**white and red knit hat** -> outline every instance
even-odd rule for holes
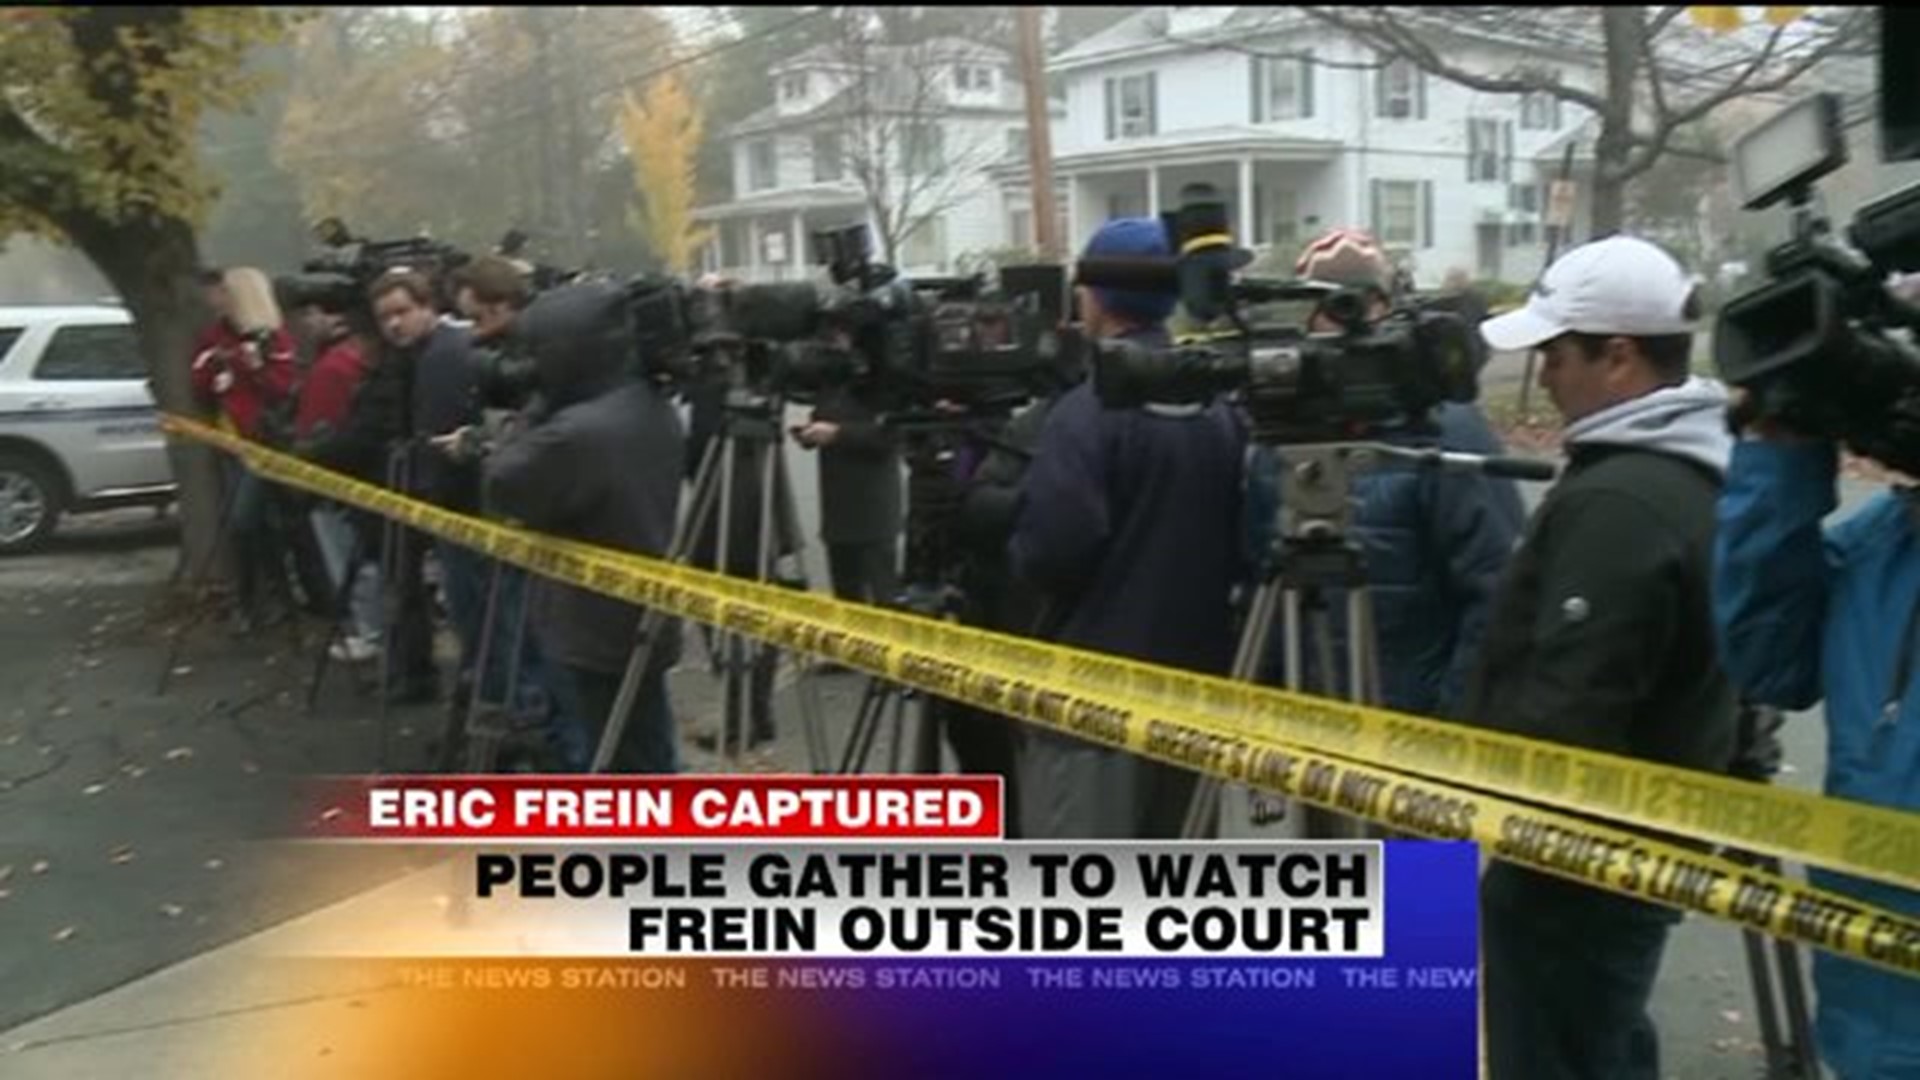
[[[1391,293],[1394,279],[1393,265],[1370,233],[1358,229],[1338,228],[1330,231],[1308,245],[1295,264],[1296,276],[1309,280],[1353,288],[1375,288],[1385,293]]]

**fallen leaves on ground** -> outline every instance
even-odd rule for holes
[[[65,942],[74,937],[77,933],[77,927],[73,926],[68,926],[62,928],[53,934],[52,939],[56,942]]]
[[[170,749],[163,756],[166,761],[183,761],[192,759],[195,755],[192,748],[183,746]]]
[[[51,863],[47,860],[44,859],[35,861],[30,868],[30,872],[35,876],[43,875],[50,869]]]
[[[116,865],[124,865],[134,860],[135,856],[135,849],[130,845],[122,845],[109,853],[109,860]]]
[[[159,906],[160,913],[170,919],[177,918],[184,914],[185,909],[178,905],[170,903],[165,903]]]

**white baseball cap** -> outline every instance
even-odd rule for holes
[[[1481,334],[1491,348],[1504,351],[1527,350],[1568,332],[1643,337],[1692,333],[1695,328],[1687,313],[1695,282],[1667,252],[1652,243],[1632,237],[1616,236],[1581,245],[1553,262],[1533,288],[1524,307],[1481,323]]]

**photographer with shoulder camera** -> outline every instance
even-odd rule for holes
[[[1671,255],[1644,240],[1616,235],[1571,250],[1547,269],[1523,308],[1483,323],[1482,336],[1496,350],[1542,350],[1540,382],[1566,420],[1567,470],[1538,510],[1495,601],[1478,664],[1468,680],[1459,717],[1469,724],[1676,766],[1724,774],[1733,763],[1738,739],[1734,695],[1716,662],[1709,590],[1716,501],[1731,446],[1723,416],[1728,395],[1719,383],[1689,374],[1696,309],[1695,285]],[[1482,939],[1489,1073],[1494,1080],[1570,1077],[1658,1077],[1658,1039],[1647,1006],[1677,911],[1496,860],[1482,879]]]
[[[196,336],[189,375],[196,400],[215,411],[219,425],[245,438],[272,443],[276,434],[270,417],[288,401],[296,376],[294,343],[283,322],[270,280],[258,269],[243,267],[224,271],[206,270],[201,277],[205,298],[217,317]],[[237,632],[250,633],[261,621],[274,622],[294,611],[284,552],[276,534],[274,496],[271,488],[236,458],[228,458],[226,472],[231,491],[223,530],[229,542],[236,571]],[[262,609],[262,599],[280,608],[278,612]]]
[[[808,422],[791,432],[801,447],[818,451],[822,541],[826,546],[834,594],[841,599],[880,606],[894,602],[899,589],[899,541],[904,525],[901,458],[892,436],[878,421],[879,410],[857,387],[842,386],[823,395]]]
[[[1839,449],[1834,441],[1801,433],[1777,417],[1752,418],[1735,447],[1718,513],[1714,602],[1723,660],[1731,677],[1750,697],[1796,711],[1823,703],[1827,737],[1826,795],[1912,811],[1920,809],[1920,694],[1915,688],[1920,646],[1920,495],[1908,480],[1889,488],[1834,525],[1822,524],[1837,508]],[[1920,982],[1823,951],[1812,955],[1818,1003],[1816,1034],[1821,1060],[1844,1080],[1920,1076]],[[1891,911],[1920,916],[1920,892],[1813,868],[1808,873],[1813,884]],[[1910,366],[1908,387],[1892,397],[1884,454],[1911,462],[1920,443],[1920,380]]]
[[[1353,480],[1354,528],[1366,557],[1384,706],[1420,715],[1449,716],[1456,711],[1465,677],[1477,652],[1498,583],[1524,527],[1525,509],[1514,481],[1477,472],[1390,466],[1358,472]],[[1303,250],[1294,269],[1300,278],[1362,293],[1369,323],[1387,318],[1395,301],[1393,265],[1366,232],[1341,229],[1329,232]],[[1501,455],[1505,448],[1476,404],[1445,402],[1432,412],[1433,431],[1393,432],[1380,437],[1386,443],[1489,456]],[[1269,447],[1256,447],[1249,462],[1248,527],[1256,559],[1269,558],[1280,508],[1280,455]],[[1320,305],[1309,318],[1309,332],[1330,333],[1343,329]],[[1267,669],[1277,673],[1285,643],[1277,633],[1271,640]],[[1335,602],[1336,634],[1345,635],[1344,603]],[[1344,681],[1346,671],[1325,673]]]
[[[561,287],[537,298],[521,316],[522,336],[533,356],[542,403],[513,424],[484,463],[485,492],[490,507],[532,529],[603,547],[662,558],[671,544],[678,511],[686,445],[679,419],[669,401],[630,373],[633,344],[624,292],[613,285],[585,284]],[[589,749],[596,746],[612,711],[642,611],[622,601],[543,578],[532,583],[529,608],[559,708]],[[678,751],[665,674],[678,659],[677,625],[669,620],[659,631],[671,636],[653,655],[611,766],[617,772],[668,773],[678,771]]]
[[[1045,591],[1049,612],[1036,636],[1079,647],[1207,673],[1225,674],[1234,650],[1230,592],[1241,575],[1244,426],[1226,403],[1108,410],[1085,382],[1063,395],[1047,416],[1023,483],[1008,556],[1014,574]],[[1028,738],[1021,769],[1024,836],[1055,839],[1161,837],[1178,835],[1196,779],[1194,773],[1037,728]],[[1163,347],[1171,343],[1165,325],[1176,302],[1171,295],[1079,286],[1078,299],[1088,337]],[[1172,250],[1164,225],[1156,219],[1122,218],[1105,223],[1087,243],[1086,257],[1166,257]]]
[[[295,451],[307,457],[346,426],[355,399],[366,376],[368,347],[350,319],[358,298],[349,295],[316,297],[300,305],[299,316],[306,333],[317,351],[302,381],[291,426]],[[379,526],[343,505],[319,500],[307,512],[314,539],[336,594],[352,579],[345,622],[348,633],[331,647],[334,659],[352,663],[366,662],[378,656],[381,618],[378,565],[371,561],[372,549],[363,542],[356,545],[356,534]],[[330,594],[328,616],[339,617],[331,608]],[[360,565],[352,565],[357,549]]]
[[[477,505],[478,475],[472,466],[457,466],[440,451],[427,446],[427,439],[464,427],[472,418],[476,376],[467,331],[441,321],[432,282],[422,273],[396,268],[381,275],[367,292],[384,346],[354,402],[344,429],[312,448],[314,460],[372,482],[387,484],[389,463],[397,459],[406,468],[405,492],[447,509],[471,512]],[[390,666],[399,681],[383,690],[393,703],[428,703],[439,699],[438,671],[433,660],[431,608],[424,573],[427,538],[404,532],[396,589],[398,615],[387,628]]]
[[[444,588],[449,614],[457,629],[463,649],[453,706],[461,709],[477,687],[485,701],[500,703],[512,682],[517,700],[509,704],[522,717],[542,712],[536,693],[546,682],[532,635],[521,635],[519,656],[512,655],[525,601],[527,573],[515,567],[502,566],[468,548],[444,542],[435,546],[445,572]],[[531,361],[518,337],[518,319],[532,297],[526,275],[514,261],[500,256],[481,256],[455,270],[451,282],[456,308],[470,323],[470,346],[474,372],[474,395],[468,421],[452,431],[433,435],[430,442],[453,467],[476,473],[488,451],[484,410],[524,408],[534,391]],[[554,731],[552,749],[563,758],[577,757],[577,749],[566,746],[568,732]],[[493,621],[487,622],[488,592],[496,570],[500,572]],[[489,640],[484,644],[488,669],[477,678],[474,671],[490,624]]]

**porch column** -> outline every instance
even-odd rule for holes
[[[803,213],[796,210],[791,217],[788,257],[789,272],[782,276],[790,280],[800,280],[805,274]]]
[[[1153,164],[1148,167],[1147,179],[1148,203],[1148,216],[1157,218],[1161,212],[1160,170],[1157,164]]]
[[[1238,161],[1238,236],[1235,243],[1242,245],[1250,245],[1255,232],[1253,220],[1253,188],[1254,184],[1253,163],[1250,156],[1242,156]]]

